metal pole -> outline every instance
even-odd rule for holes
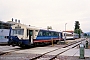
[[[66,42],[66,24],[68,23],[65,23],[65,39],[64,39]]]
[[[80,57],[78,58],[83,59],[85,59],[84,54],[85,56],[84,48],[84,44],[80,44]]]
[[[60,36],[61,36],[59,32],[59,43],[59,45],[61,41],[60,40],[61,37]]]
[[[52,46],[54,46],[54,43],[53,42],[54,42],[52,37],[51,41],[52,40]]]

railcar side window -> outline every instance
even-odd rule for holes
[[[49,32],[46,32],[46,36],[49,36]]]
[[[55,32],[54,31],[53,36],[59,36],[59,33]]]
[[[52,31],[51,36],[54,36],[54,33]]]
[[[34,30],[37,32],[38,32],[38,30]]]
[[[73,34],[66,34],[66,36],[73,36]]]
[[[51,32],[49,32],[49,36],[51,36]]]
[[[46,32],[43,32],[43,36],[46,36]]]
[[[57,36],[59,36],[59,33],[57,33]]]
[[[33,36],[31,35],[33,35],[33,30],[29,30],[29,35]]]
[[[42,36],[42,32],[39,32],[39,36]]]
[[[65,32],[64,35],[65,37]]]
[[[0,30],[1,28],[1,22],[0,24]]]

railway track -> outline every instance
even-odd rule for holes
[[[79,45],[79,43],[80,45],[82,41],[86,41],[84,39],[83,40],[76,42],[73,43],[63,47],[64,48],[59,48],[45,53],[35,57],[30,59],[31,60],[53,60],[54,59],[59,55],[75,47]],[[51,56],[51,54],[52,54],[52,55]]]

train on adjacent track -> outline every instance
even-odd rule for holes
[[[72,32],[73,33],[69,32],[65,31],[67,32],[63,32],[63,39],[70,40],[78,39],[79,38],[79,34],[74,33]]]
[[[10,32],[8,37],[7,38],[9,39],[8,44],[14,46],[26,47],[30,46],[34,46],[42,44],[48,44],[52,42],[52,41],[57,43],[59,41],[64,40],[63,35],[63,33],[61,32],[56,31],[52,30],[43,29],[39,28],[41,29],[27,25],[21,24],[16,24],[14,25],[10,28]],[[73,36],[73,40],[75,38],[74,34]],[[12,31],[14,32],[11,32]]]
[[[0,45],[5,44],[7,44],[8,40],[8,39],[5,38],[5,36],[9,36],[9,33],[11,24],[1,21],[0,22]]]

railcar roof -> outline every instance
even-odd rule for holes
[[[51,30],[47,30],[47,29],[34,26],[27,25],[23,24],[19,24],[20,25],[21,25],[27,28],[28,30],[30,28],[38,30],[48,31],[57,32],[61,32],[59,31]],[[18,24],[16,24],[12,26],[18,25]]]
[[[61,31],[50,30],[46,30],[48,29],[38,27],[26,25],[27,28],[31,28],[38,29],[45,31],[50,31],[55,32],[59,32]]]
[[[0,21],[0,23],[5,24],[9,24],[9,25],[11,24],[6,22]]]
[[[55,32],[59,32],[61,31],[49,30],[45,29],[41,29],[39,30],[48,31]]]

